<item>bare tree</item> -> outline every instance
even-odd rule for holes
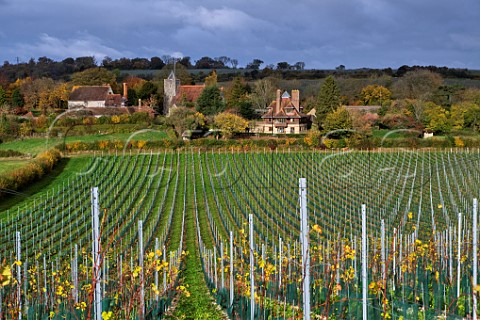
[[[268,78],[264,78],[256,81],[253,85],[253,91],[251,95],[251,99],[255,108],[259,112],[265,112],[269,105],[274,99],[276,90],[276,85],[272,79]]]
[[[394,84],[393,89],[394,96],[397,98],[422,99],[426,99],[433,91],[443,84],[443,79],[439,74],[432,72],[428,70],[417,70],[413,71],[409,71]]]
[[[221,56],[216,58],[215,59],[215,60],[220,62],[225,66],[231,62],[231,59],[229,57],[225,56]]]

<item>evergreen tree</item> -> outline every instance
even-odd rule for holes
[[[206,115],[214,115],[221,112],[225,109],[225,105],[219,88],[215,86],[207,86],[202,92],[202,93],[198,99],[196,105],[196,110]]]
[[[238,111],[241,116],[246,119],[250,120],[254,118],[255,118],[255,111],[251,102],[252,101],[246,100],[242,101],[241,101],[238,106]]]
[[[243,117],[247,119],[254,119],[254,110],[252,102],[249,97],[249,93],[250,89],[248,85],[243,78],[239,77],[235,77],[226,92],[226,104],[228,109],[234,110],[240,114]]]
[[[20,91],[19,88],[15,88],[12,92],[11,100],[13,108],[19,107],[23,107],[25,103],[24,100],[23,96]]]
[[[7,96],[5,91],[1,85],[0,87],[0,107],[7,103]]]
[[[156,85],[150,81],[146,81],[148,82],[143,83],[138,92],[138,98],[144,100],[148,99],[158,91],[158,89]]]
[[[241,102],[247,100],[248,88],[244,80],[240,77],[235,77],[226,92],[227,108],[238,108]]]
[[[0,134],[3,135],[12,134],[10,122],[5,113],[2,113],[0,117]],[[1,138],[0,140],[1,142]]]
[[[316,110],[316,121],[319,128],[323,128],[323,125],[327,114],[334,112],[340,105],[340,93],[334,78],[332,76],[328,76],[325,80],[320,89],[319,94],[317,99]]]
[[[128,88],[127,91],[128,102],[126,103],[130,106],[134,106],[138,105],[138,97],[136,91],[132,88]]]

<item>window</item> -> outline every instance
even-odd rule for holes
[[[290,128],[290,133],[293,133],[291,134],[295,133],[295,128],[293,127]]]

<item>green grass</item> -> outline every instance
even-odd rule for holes
[[[62,158],[59,163],[50,173],[40,180],[33,183],[28,187],[19,191],[19,194],[10,196],[1,200],[0,203],[0,212],[8,209],[19,204],[32,195],[38,196],[47,192],[47,191],[62,185],[69,177],[75,176],[78,171],[84,166],[86,162],[84,157],[79,157],[75,158]]]
[[[145,140],[154,141],[162,139],[167,138],[166,132],[150,131],[146,131],[149,129],[144,129],[131,133],[123,133],[101,134],[95,134],[83,136],[74,136],[65,138],[65,142],[68,143],[77,141],[86,142],[93,142],[105,140],[117,140],[126,141],[130,138],[133,140]]]
[[[16,160],[7,159],[5,160],[0,160],[0,175],[5,173],[22,166],[23,165],[27,163],[28,163],[29,160],[22,160],[14,159]]]
[[[394,139],[410,137],[414,137],[418,136],[418,132],[414,131],[414,129],[401,129],[397,130],[385,129],[381,129],[377,130],[373,130],[372,132],[372,136],[376,138],[383,138]]]
[[[181,285],[185,286],[190,295],[182,294],[172,313],[164,319],[183,319],[188,320],[207,319],[218,320],[227,318],[223,312],[217,308],[206,284],[200,260],[200,253],[196,236],[194,210],[187,210],[185,220],[185,240],[186,249],[188,253],[185,259],[184,267],[182,271]]]
[[[6,150],[10,149],[16,151],[17,151],[34,156],[44,151],[61,142],[60,138],[52,138],[48,139],[41,137],[43,138],[28,138],[5,142],[0,144],[0,150]]]
[[[0,144],[0,150],[6,150],[10,149],[34,156],[50,148],[63,142],[68,143],[80,141],[88,143],[105,140],[117,140],[126,141],[130,138],[134,140],[140,140],[157,141],[168,137],[165,132],[153,131],[149,131],[146,129],[145,131],[141,130],[131,133],[94,134],[81,136],[69,136],[65,138],[57,138],[59,137],[51,138],[29,138],[5,142]]]

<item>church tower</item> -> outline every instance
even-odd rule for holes
[[[165,115],[168,115],[170,109],[173,103],[173,101],[178,92],[180,84],[180,80],[176,78],[175,73],[176,72],[172,71],[171,72],[167,79],[164,79],[164,102],[163,111]]]

